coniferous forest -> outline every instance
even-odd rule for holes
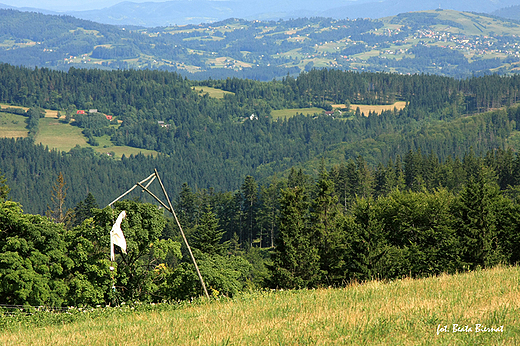
[[[161,175],[212,295],[232,295],[244,289],[337,286],[356,280],[420,277],[519,262],[518,239],[520,160],[516,154],[515,137],[520,110],[516,107],[520,80],[517,76],[484,76],[462,80],[430,75],[407,75],[315,70],[269,82],[238,79],[191,81],[174,73],[144,70],[105,71],[72,69],[68,72],[0,65],[0,103],[27,107],[27,126],[37,132],[41,108],[60,110],[95,108],[122,121],[118,127],[104,121],[80,117],[73,123],[93,138],[108,134],[114,143],[158,151],[158,156],[135,155],[118,160],[95,153],[92,149],[78,147],[63,153],[35,143],[33,138],[0,139],[1,196],[0,225],[0,296],[9,304],[54,305],[93,305],[131,300],[152,301],[187,299],[203,291],[172,217],[152,203],[152,199],[139,192],[109,208],[105,205],[157,169]],[[128,242],[128,254],[118,254],[115,272],[109,271],[109,230],[120,210],[128,211],[122,227]],[[272,110],[318,107],[328,111],[332,104],[346,104],[341,116],[322,113],[274,119]],[[359,113],[356,104],[392,104],[396,101],[406,101],[406,108],[367,114]],[[230,91],[221,100],[193,90],[198,85]]]

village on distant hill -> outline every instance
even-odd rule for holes
[[[505,74],[518,72],[520,60],[520,23],[482,14],[444,10],[406,13],[376,20],[367,19],[339,20],[328,18],[302,18],[290,20],[268,21],[232,19],[214,23],[156,28],[122,27],[101,24],[73,18],[7,10],[0,10],[0,32],[4,33],[0,38],[0,61],[18,65],[46,67],[68,71],[70,67],[106,69],[156,69],[177,72],[192,79],[239,77],[266,81],[291,75],[317,68],[410,74],[419,73],[437,74],[459,78],[492,73]]]

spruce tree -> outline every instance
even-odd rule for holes
[[[305,198],[306,196],[304,189],[300,187],[282,189],[280,219],[280,228],[275,250],[273,254],[273,263],[269,268],[272,273],[270,283],[272,287],[293,288],[314,287],[319,281],[319,273],[320,275],[318,249],[314,246],[311,240],[312,234],[309,224],[308,209],[308,203]]]
[[[219,255],[223,255],[228,246],[228,242],[224,243],[221,243],[225,231],[221,229],[216,215],[212,210],[210,206],[206,204],[205,210],[202,214],[197,225],[194,227],[194,231],[192,235],[192,241],[191,243],[193,247],[198,249],[204,253],[212,255],[218,254]]]
[[[318,250],[320,261],[321,273],[328,284],[339,282],[344,278],[343,274],[345,247],[345,238],[341,228],[342,220],[343,220],[338,199],[334,192],[334,183],[329,177],[327,171],[322,169],[319,180],[316,184],[316,195],[311,204],[311,229],[315,234],[311,236],[314,244]]]
[[[258,185],[255,180],[252,176],[246,176],[241,188],[243,196],[244,202],[244,208],[247,215],[247,226],[248,234],[246,239],[248,244],[252,243],[254,235],[254,215],[256,211],[256,203],[258,199]]]
[[[99,208],[96,200],[93,195],[89,192],[85,200],[79,202],[76,206],[73,211],[72,226],[76,226],[81,224],[85,220],[89,218],[93,217],[92,208]]]

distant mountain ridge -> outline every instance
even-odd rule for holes
[[[450,10],[436,10],[406,13],[374,20],[369,19],[339,20],[321,17],[301,18],[290,20],[268,21],[232,19],[205,24],[147,28],[135,26],[115,26],[63,15],[50,15],[12,10],[0,10],[0,61],[14,65],[48,67],[68,71],[71,67],[103,69],[159,69],[180,73],[192,79],[224,79],[231,76],[260,80],[269,80],[321,68],[380,72],[386,71],[404,74],[427,73],[463,78],[474,75],[519,73],[520,69],[520,23],[490,15]]]
[[[499,17],[508,18],[506,19],[520,20],[520,5],[516,5],[504,8],[495,11],[490,14],[492,14]]]
[[[332,0],[325,2],[318,2],[310,0],[280,2],[276,0],[264,0],[261,6],[255,6],[244,0],[224,0],[220,1],[204,0],[172,0],[174,1],[135,3],[128,0],[106,8],[86,11],[74,11],[58,12],[33,8],[21,8],[0,4],[0,8],[9,8],[24,11],[40,12],[46,14],[70,15],[81,19],[85,19],[105,24],[120,25],[132,25],[148,27],[153,27],[217,22],[230,18],[238,18],[250,20],[274,20],[307,17],[329,17],[337,19],[378,18],[391,16],[406,12],[416,11],[433,10],[438,8],[481,13],[496,13],[502,9],[520,4],[520,0],[486,0],[482,1],[464,0],[427,0],[423,1],[409,0],[385,0],[381,1],[361,0],[345,2],[344,0]]]

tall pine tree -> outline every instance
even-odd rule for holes
[[[272,273],[270,283],[271,287],[292,288],[314,287],[319,281],[320,277],[319,258],[318,250],[313,244],[312,239],[312,233],[309,226],[308,205],[304,189],[300,187],[282,189],[280,219],[280,226],[279,235],[276,242],[276,247],[273,257],[273,263],[269,268]]]

